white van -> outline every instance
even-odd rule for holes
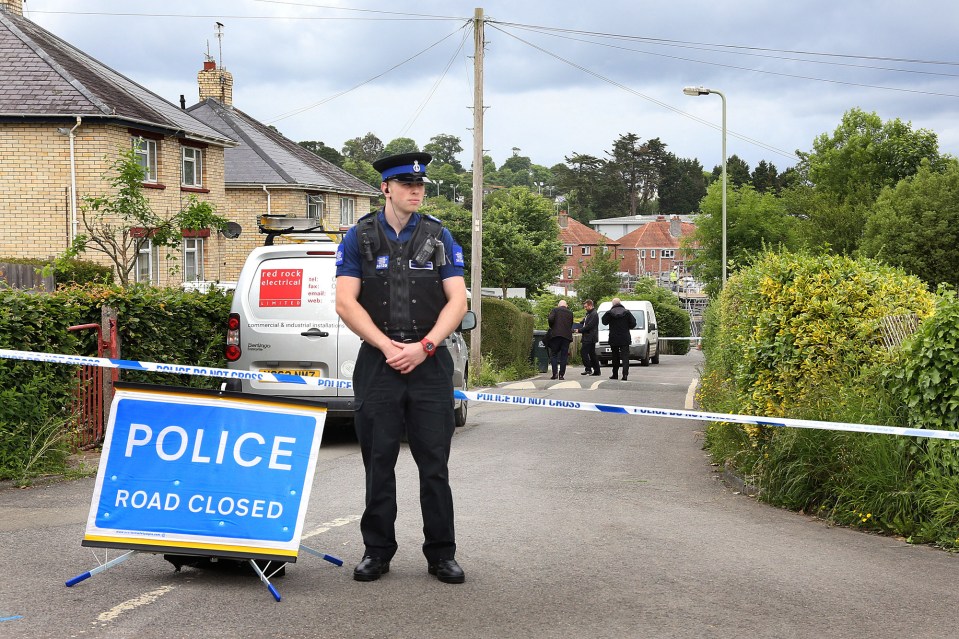
[[[305,377],[351,379],[361,341],[340,319],[335,310],[336,260],[337,239],[315,228],[317,221],[307,218],[285,218],[277,216],[262,216],[259,230],[267,234],[267,245],[254,249],[248,257],[238,279],[227,327],[226,356],[228,367],[236,370],[291,374]],[[225,389],[247,393],[313,400],[326,404],[329,417],[352,417],[354,402],[353,390],[290,383],[229,380]],[[454,361],[453,386],[461,390],[466,390],[468,349],[458,330],[445,341]],[[467,401],[455,400],[456,426],[466,423]],[[475,315],[470,310],[459,330],[469,330],[475,326]],[[272,236],[285,235],[296,242],[272,246]]]
[[[643,300],[637,301],[625,300],[620,303],[636,318],[636,327],[630,331],[632,339],[630,346],[630,360],[639,360],[642,366],[659,363],[658,336],[658,329],[655,313],[651,302]],[[611,302],[602,302],[597,310],[600,321],[596,354],[602,366],[609,366],[612,358],[612,350],[609,345],[609,327],[602,324],[602,316],[613,307]]]

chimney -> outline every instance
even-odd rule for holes
[[[218,69],[215,61],[209,59],[204,62],[202,70],[198,72],[199,98],[201,102],[211,97],[226,106],[232,106],[233,79],[232,74],[224,69]]]
[[[673,215],[670,219],[670,235],[674,237],[680,237],[682,228],[681,223],[681,218],[677,215]]]
[[[0,0],[0,10],[2,10],[23,17],[23,0]]]
[[[564,229],[568,227],[569,218],[568,211],[560,211],[558,215],[558,223],[560,228]]]

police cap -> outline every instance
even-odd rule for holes
[[[420,152],[391,155],[377,160],[372,163],[373,168],[382,174],[382,181],[394,180],[405,182],[415,182],[419,181],[430,183],[430,181],[426,176],[426,167],[433,157],[428,153]]]

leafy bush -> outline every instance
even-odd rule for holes
[[[899,424],[909,397],[924,398],[939,379],[947,384],[948,357],[938,373],[924,374],[929,360],[943,356],[934,350],[921,357],[911,349],[892,353],[883,345],[881,325],[884,317],[914,314],[922,319],[932,314],[934,298],[916,278],[872,260],[767,253],[729,280],[717,303],[707,308],[704,341],[706,363],[698,396],[701,406],[711,411],[864,423]],[[712,424],[707,427],[706,445],[715,459],[733,466],[761,488],[763,498],[776,504],[826,515],[837,522],[912,536],[916,541],[959,536],[958,502],[954,470],[940,471],[941,483],[928,481],[930,462],[922,456],[942,442],[921,443],[887,436],[798,429]],[[957,327],[956,318],[945,317],[923,325],[926,347],[941,343],[943,349],[954,349],[955,340],[933,332],[932,325]],[[946,407],[959,405],[959,397],[940,397]],[[938,497],[922,487],[937,486]],[[955,418],[946,412],[939,423]],[[938,513],[942,521],[935,523],[933,513]],[[959,380],[958,366],[951,379]]]
[[[511,366],[517,369],[528,368],[528,358],[532,341],[533,319],[531,315],[522,312],[509,302],[494,298],[482,298],[482,349],[484,358],[488,356],[497,368],[505,369]]]
[[[112,284],[114,280],[112,268],[87,260],[71,259],[58,262],[54,271],[54,275],[58,284]]]
[[[223,353],[224,328],[232,296],[214,289],[205,294],[137,286],[127,289],[111,286],[64,286],[51,294],[35,294],[6,289],[0,290],[0,347],[13,350],[83,355],[97,355],[96,330],[69,332],[68,326],[100,322],[102,306],[111,306],[117,310],[122,359],[188,364],[211,367],[226,367]],[[35,474],[60,470],[75,441],[70,413],[76,381],[76,367],[6,359],[0,361],[0,373],[6,381],[0,393],[0,478],[24,479]],[[208,378],[122,371],[121,380],[205,387],[214,387],[220,382]]]
[[[635,285],[633,295],[623,299],[637,299],[650,301],[655,311],[658,323],[659,337],[687,337],[691,335],[690,314],[682,308],[678,297],[668,290],[657,285],[652,278],[643,278]],[[663,353],[679,355],[686,355],[689,350],[689,341],[675,341],[671,340],[661,344],[669,344],[664,348]]]
[[[919,279],[871,260],[856,260],[841,256],[810,257],[805,255],[765,253],[752,265],[730,278],[718,301],[719,313],[707,316],[720,325],[707,353],[710,370],[718,370],[731,385],[727,388],[735,394],[735,403],[749,415],[821,418],[831,410],[829,403],[836,390],[866,366],[885,361],[888,355],[881,338],[881,320],[887,316],[915,314],[922,318],[932,315],[934,299]]]

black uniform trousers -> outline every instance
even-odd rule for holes
[[[601,370],[599,361],[595,351],[596,346],[596,342],[588,343],[583,342],[581,345],[581,356],[584,367],[587,372],[592,372],[596,374],[599,374]]]
[[[429,562],[454,558],[456,550],[452,493],[449,485],[448,462],[455,425],[453,407],[452,358],[447,348],[441,347],[410,373],[401,374],[385,363],[384,353],[364,342],[360,349],[353,375],[355,401],[355,427],[362,454],[366,477],[366,507],[361,520],[361,530],[366,554],[388,561],[393,557],[398,547],[395,534],[395,523],[397,512],[395,465],[399,454],[402,435],[406,433],[411,453],[418,468],[424,537],[423,552]]]
[[[613,376],[617,376],[621,365],[622,369],[622,377],[627,377],[629,372],[630,352],[630,345],[615,346],[611,345],[611,349],[612,353],[611,358],[612,363],[611,364],[613,371]]]

